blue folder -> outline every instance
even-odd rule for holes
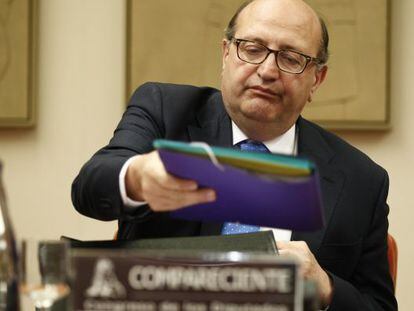
[[[171,174],[182,178],[194,180],[198,183],[199,187],[207,187],[216,190],[217,199],[215,202],[191,206],[170,213],[174,217],[189,220],[199,220],[209,222],[235,222],[273,228],[281,228],[300,231],[311,231],[320,229],[324,223],[319,178],[314,164],[306,159],[289,156],[240,151],[230,148],[213,147],[165,140],[155,140],[154,147],[159,150],[160,157],[167,171]]]

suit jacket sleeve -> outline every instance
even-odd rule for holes
[[[387,217],[389,209],[386,201],[388,190],[388,176],[384,170],[383,175],[382,182],[374,212],[370,225],[362,242],[362,249],[360,258],[355,270],[351,278],[346,280],[328,271],[332,279],[334,288],[333,299],[329,309],[334,311],[345,310],[370,310],[374,311],[387,310],[397,310],[397,303],[395,299],[389,271],[387,252],[387,234],[388,226]]]
[[[139,220],[144,219],[151,213],[147,205],[136,208],[132,208],[123,206],[119,188],[119,175],[123,164],[132,156],[149,152],[153,149],[152,140],[163,136],[164,129],[163,124],[162,100],[157,84],[145,84],[136,91],[132,97],[129,105],[114,133],[110,143],[95,154],[82,168],[72,185],[72,201],[77,211],[84,215],[101,220],[130,219]]]

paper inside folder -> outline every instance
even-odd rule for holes
[[[155,149],[162,149],[211,159],[213,163],[228,164],[232,166],[253,171],[259,173],[274,174],[284,176],[307,176],[311,175],[315,167],[313,163],[307,159],[297,157],[275,154],[269,154],[263,153],[242,151],[234,148],[212,147],[205,143],[199,142],[186,143],[160,139],[153,142]],[[218,160],[216,163],[214,159]]]

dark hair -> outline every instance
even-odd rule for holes
[[[328,51],[329,43],[329,35],[327,27],[325,22],[322,17],[318,15],[319,20],[321,28],[321,40],[319,49],[317,57],[320,61],[320,64],[327,64],[329,57],[329,49]],[[230,40],[234,37],[236,30],[236,25],[239,14],[250,4],[256,0],[248,0],[243,3],[237,10],[231,19],[225,31],[225,39]]]
[[[248,5],[254,1],[255,0],[248,0],[241,4],[241,5],[237,10],[231,19],[225,31],[225,37],[227,40],[231,40],[234,36],[236,31],[236,23],[239,15]]]
[[[320,60],[321,64],[325,64],[328,62],[329,56],[329,35],[328,30],[326,24],[324,20],[321,16],[319,16],[319,20],[321,27],[321,34],[322,32],[320,45],[317,57]]]

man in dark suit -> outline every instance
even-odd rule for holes
[[[167,174],[152,144],[153,139],[162,138],[186,141],[203,141],[212,145],[231,146],[238,136],[262,142],[272,151],[280,149],[280,141],[285,141],[290,153],[309,157],[315,161],[320,173],[326,225],[322,230],[310,233],[292,232],[286,241],[278,241],[279,253],[295,255],[302,263],[303,275],[318,284],[322,304],[333,310],[397,310],[388,268],[386,236],[388,227],[386,198],[388,190],[388,178],[386,172],[363,154],[337,137],[300,117],[302,109],[325,79],[327,58],[328,36],[324,23],[309,6],[300,0],[256,0],[248,2],[239,9],[229,24],[223,44],[222,92],[211,88],[153,83],[145,84],[136,91],[109,145],[98,151],[82,169],[72,186],[72,197],[76,209],[84,215],[103,220],[119,219],[119,239],[220,234],[223,224],[210,224],[172,219],[167,212],[192,205],[216,200],[214,189],[200,189],[194,181],[181,179]]]

